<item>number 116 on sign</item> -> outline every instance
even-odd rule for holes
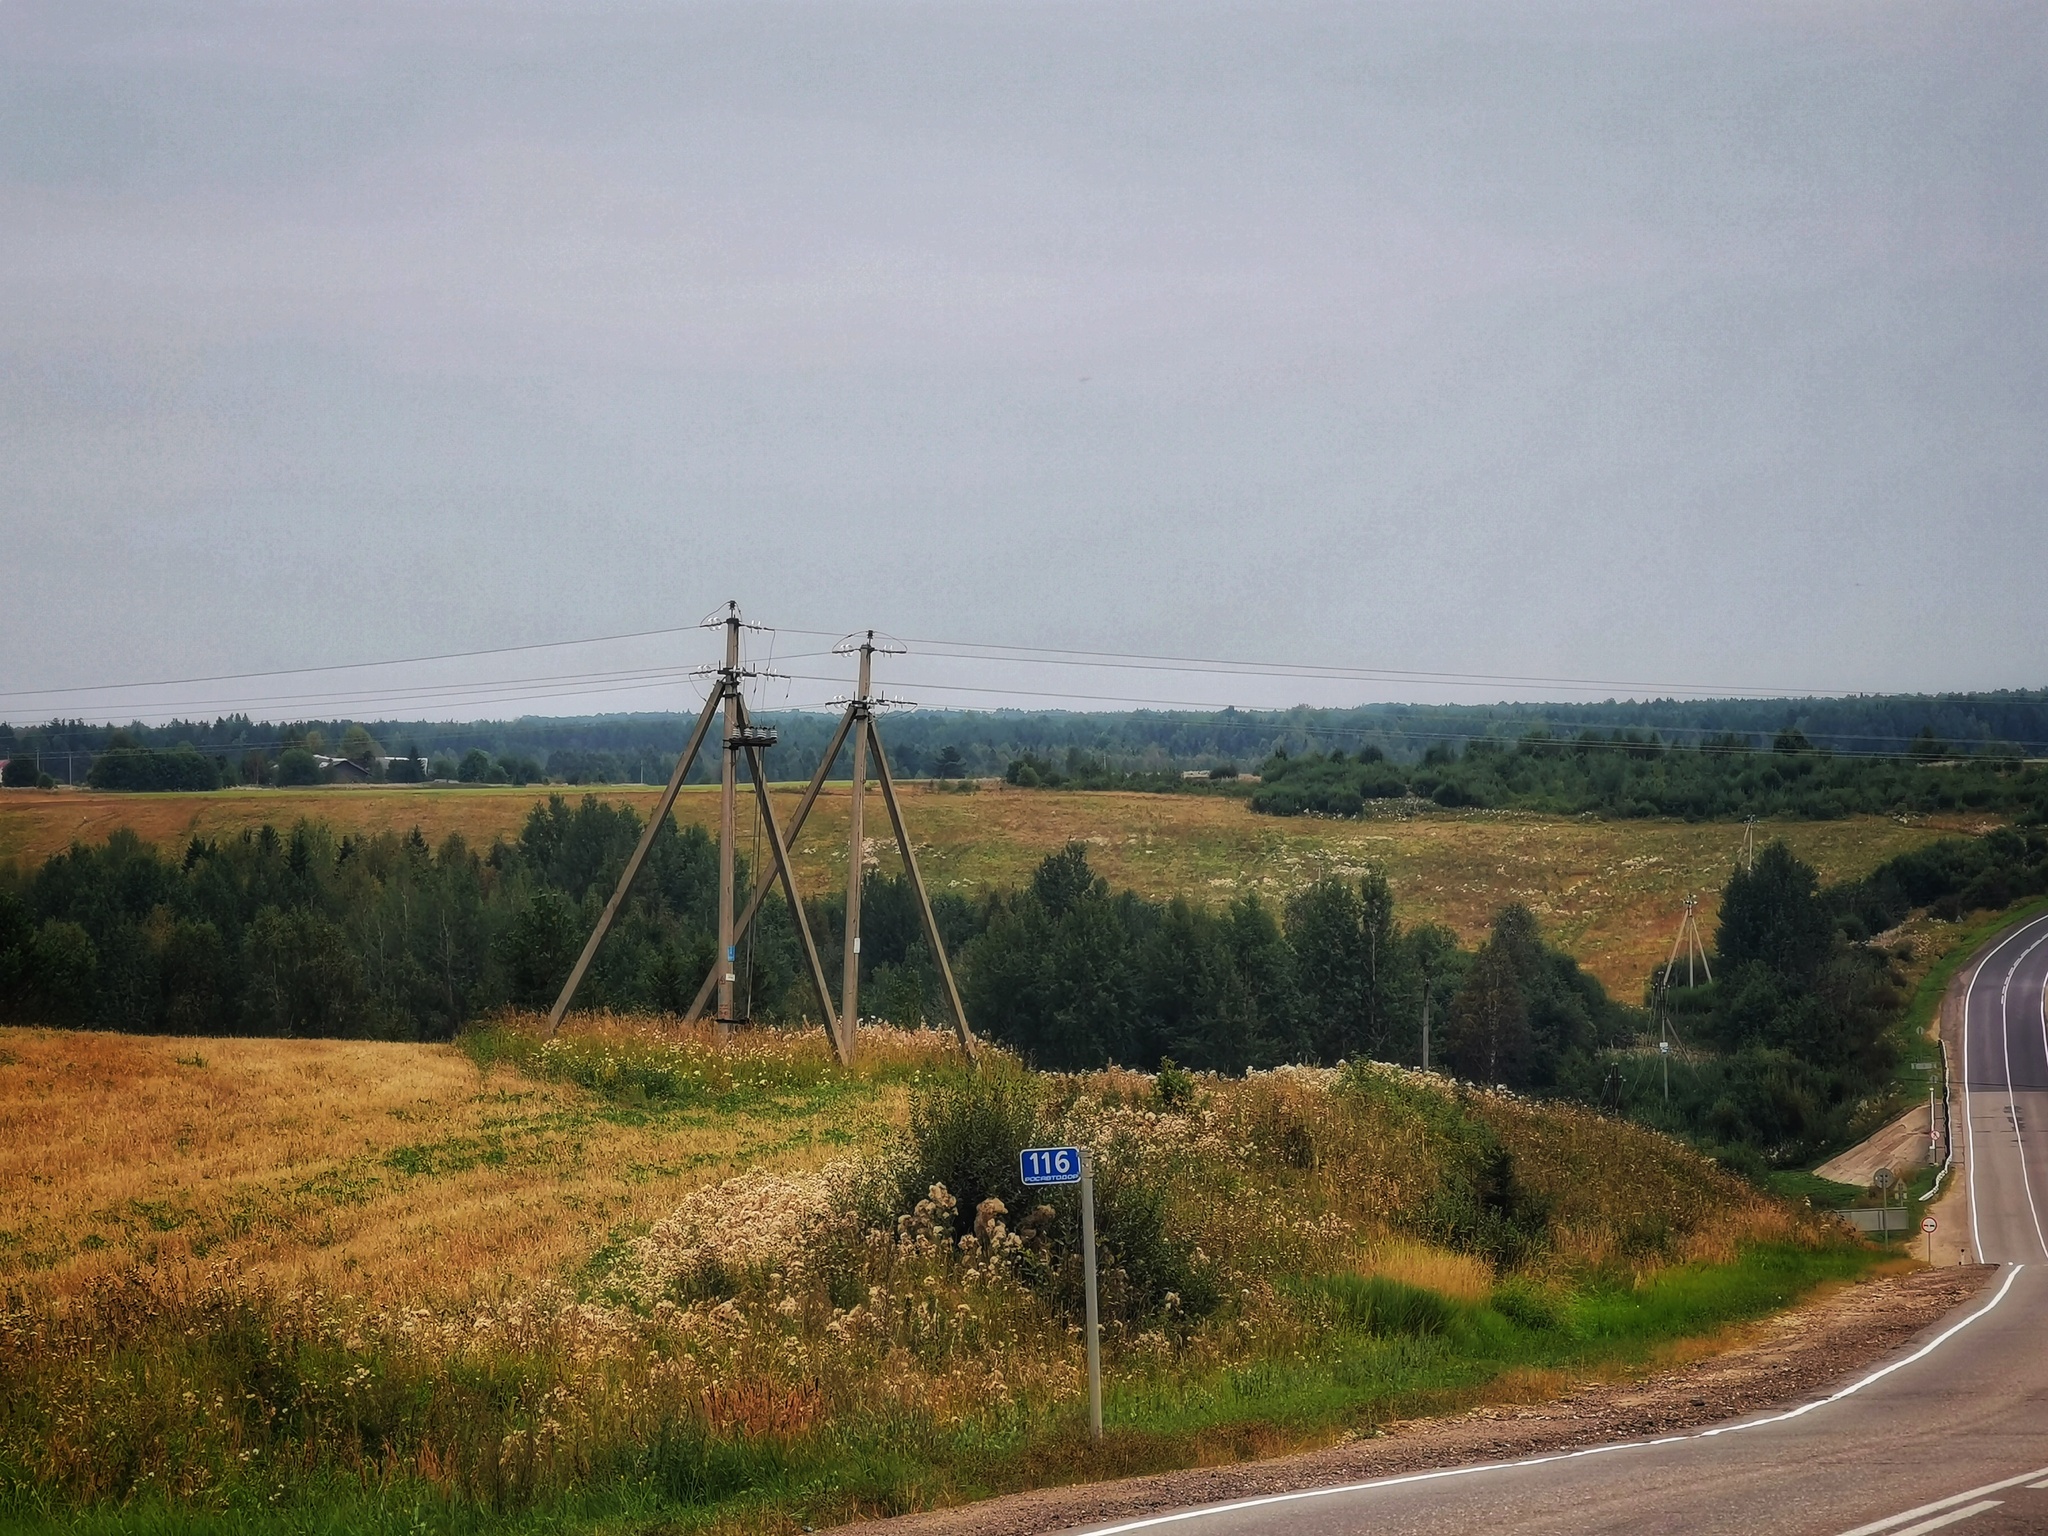
[[[1081,1174],[1081,1156],[1078,1148],[1071,1147],[1025,1149],[1020,1154],[1020,1170],[1022,1181],[1027,1187],[1080,1182]]]

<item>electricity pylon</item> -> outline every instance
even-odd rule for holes
[[[969,1024],[916,859],[875,714],[892,702],[872,694],[872,657],[876,654],[902,654],[902,648],[886,641],[878,644],[874,630],[836,645],[834,653],[860,656],[856,688],[789,823],[788,838],[792,843],[802,829],[843,746],[852,736],[853,752],[849,836],[848,892],[841,1005],[836,1013],[827,1005],[827,1018],[833,1020],[835,1050],[842,1062],[852,1061],[857,1045],[860,888],[864,870],[863,799],[870,755],[948,1010],[961,1048],[971,1063],[978,1063],[979,1047]],[[764,870],[734,927],[735,939],[749,929],[774,879]],[[720,970],[713,968],[685,1016],[686,1022],[699,1016],[709,1001]],[[767,807],[765,780],[760,802]]]
[[[751,729],[741,689],[742,680],[763,674],[740,665],[739,634],[747,626],[734,602],[727,602],[724,612],[707,618],[702,627],[725,629],[725,659],[687,744],[613,892],[550,1012],[548,1034],[553,1037],[673,804],[715,718],[723,712],[724,724],[720,819],[718,950],[712,971],[691,1017],[695,1016],[712,990],[717,992],[717,1034],[725,1039],[734,1021],[737,939],[742,926],[735,915],[736,809],[739,761],[744,756],[774,856],[774,872],[760,881],[748,917],[778,875],[784,885],[826,1027],[842,1065],[851,1059],[850,1046],[832,1029],[833,1005],[781,833],[776,824],[760,757],[762,747],[775,743],[774,733]]]

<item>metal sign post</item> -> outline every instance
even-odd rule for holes
[[[1931,1266],[1933,1259],[1933,1236],[1937,1229],[1938,1222],[1934,1216],[1930,1215],[1923,1219],[1921,1226],[1927,1240],[1927,1261]]]
[[[1872,1182],[1880,1197],[1881,1226],[1884,1246],[1889,1247],[1889,1189],[1893,1182],[1894,1176],[1889,1166],[1881,1166],[1873,1173]]]
[[[1098,1288],[1094,1212],[1092,1154],[1086,1148],[1060,1147],[1025,1149],[1020,1154],[1020,1176],[1027,1188],[1078,1182],[1080,1196],[1085,1300],[1085,1330],[1091,1439],[1098,1444],[1103,1437]]]

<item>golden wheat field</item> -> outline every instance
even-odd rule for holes
[[[972,795],[910,788],[906,812],[923,870],[934,887],[970,893],[1021,883],[1044,855],[1077,839],[1109,882],[1157,898],[1183,894],[1214,902],[1252,891],[1277,900],[1326,871],[1346,876],[1378,863],[1393,883],[1404,921],[1437,920],[1473,942],[1502,903],[1529,903],[1550,935],[1620,996],[1633,998],[1670,946],[1685,896],[1697,892],[1708,925],[1743,835],[1733,824],[1550,818],[1517,812],[1428,812],[1355,821],[1257,816],[1242,801],[1213,796],[1026,790],[986,784]],[[419,829],[431,843],[457,830],[475,844],[517,835],[540,789],[374,787],[152,795],[17,791],[0,796],[0,857],[28,866],[78,840],[95,841],[124,826],[165,848],[258,826],[319,818],[346,832]],[[1984,832],[1995,824],[1978,815],[1895,820],[1881,817],[1765,824],[1758,835],[1783,838],[1827,880],[1858,876],[1895,855],[1945,835]],[[799,876],[822,891],[844,880],[847,790],[829,785],[795,853]],[[677,800],[680,820],[716,831],[716,792],[692,787]],[[871,806],[872,847],[887,869],[895,855],[885,819]],[[660,791],[607,787],[600,796],[647,810]],[[798,797],[794,788],[778,793],[777,810],[785,825]]]
[[[0,1028],[0,1282],[65,1293],[127,1265],[226,1264],[243,1276],[375,1297],[443,1298],[556,1276],[590,1256],[613,1231],[645,1224],[675,1207],[689,1190],[750,1166],[807,1169],[902,1117],[904,1090],[891,1085],[811,1102],[771,1097],[751,1109],[650,1119],[571,1085],[529,1077],[510,1067],[483,1068],[455,1046],[316,1040],[173,1038]]]

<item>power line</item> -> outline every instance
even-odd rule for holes
[[[1633,695],[1757,700],[1886,698],[1858,691],[1579,678],[1534,674],[1479,673],[1440,669],[1395,669],[1026,645],[935,637],[912,638],[908,643],[926,648],[925,654],[953,659],[1130,670],[1153,670],[1326,681],[1402,682],[1461,687],[1528,685],[1584,690],[1621,689]],[[23,699],[313,675],[321,673],[396,667],[689,634],[691,627],[667,627],[622,633],[395,658],[146,681],[0,690],[0,699]],[[1942,694],[1913,696],[1946,703],[2016,702],[2007,694]],[[838,638],[831,631],[788,628],[780,633],[830,639]]]
[[[0,689],[0,698],[32,697],[110,691],[132,688],[190,686],[205,683],[248,680],[417,664],[642,639],[694,632],[696,626],[681,626],[575,639],[521,644],[383,660],[351,662],[139,682],[76,685],[64,687],[18,690]]]

